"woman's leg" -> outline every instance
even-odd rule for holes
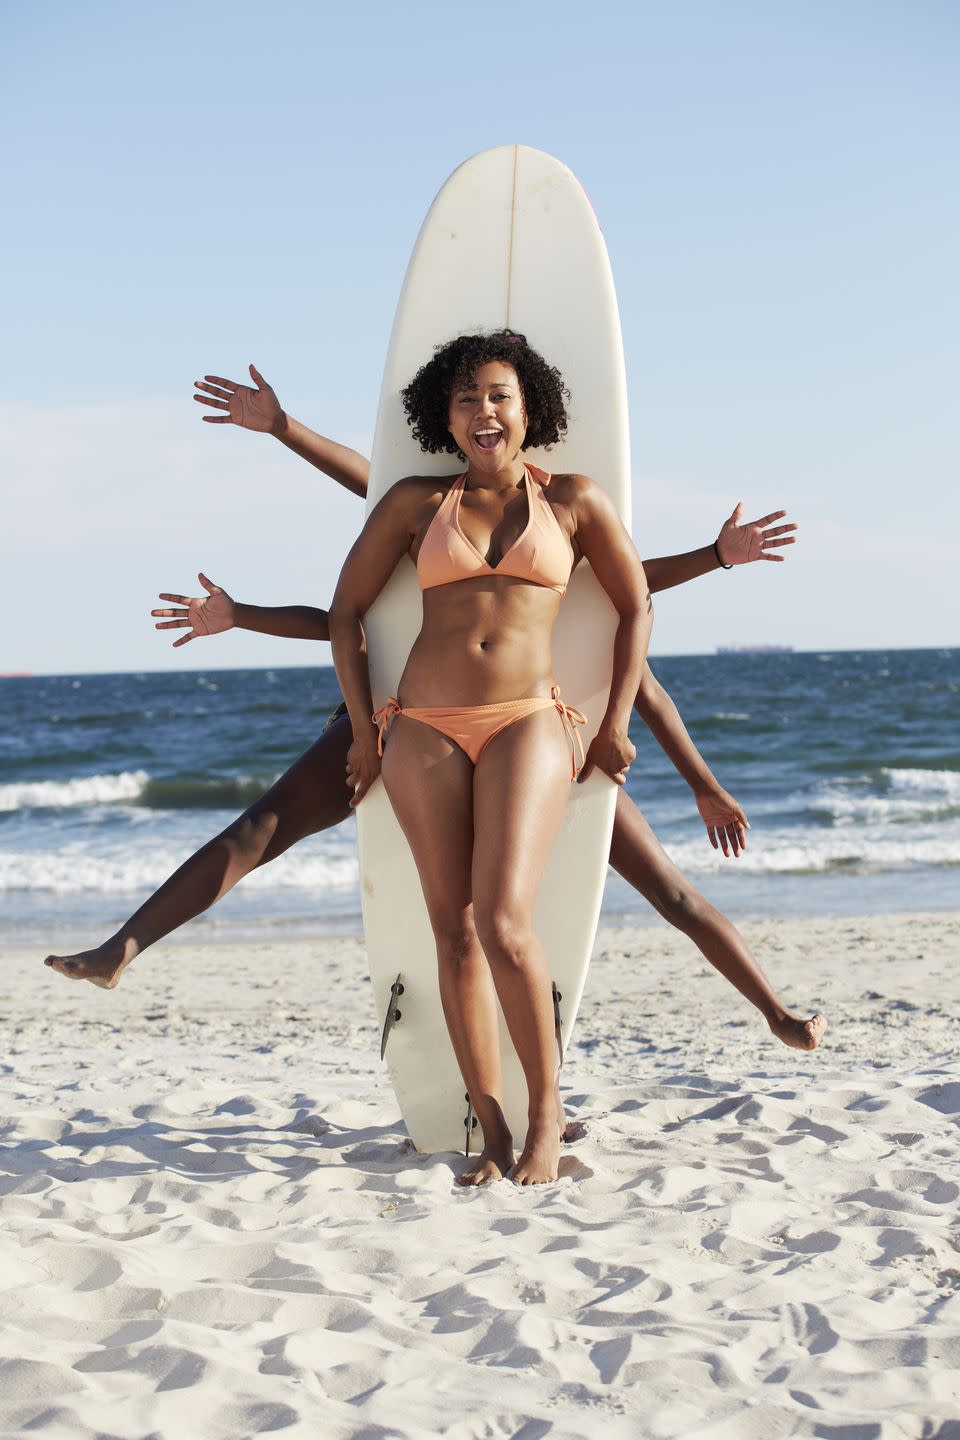
[[[570,744],[554,708],[538,711],[499,733],[484,750],[475,767],[473,791],[474,817],[473,893],[477,931],[491,970],[504,1017],[524,1072],[528,1093],[528,1128],[525,1146],[512,1175],[522,1185],[557,1179],[560,1144],[556,1089],[558,1067],[549,964],[543,948],[533,930],[533,907],[542,873],[557,833],[570,790]]]
[[[495,995],[488,966],[476,936],[471,895],[471,871],[473,848],[473,766],[460,747],[426,724],[399,715],[392,723],[384,753],[382,776],[395,813],[414,856],[437,947],[439,986],[445,1018],[466,1088],[483,1131],[484,1145],[479,1158],[459,1177],[460,1183],[479,1184],[503,1177],[514,1162],[512,1139],[502,1109],[502,1082]]]
[[[50,955],[44,963],[70,978],[87,979],[104,988],[114,988],[125,966],[150,945],[212,906],[252,870],[272,860],[306,836],[332,826],[348,816],[350,794],[345,781],[346,755],[353,735],[348,717],[338,718],[257,802],[180,866],[113,936],[95,949],[65,957]]]
[[[610,857],[611,866],[649,901],[668,922],[690,937],[707,960],[761,1012],[773,1033],[787,1045],[805,1050],[815,1050],[826,1028],[825,1018],[818,1013],[806,1020],[791,1013],[779,999],[737,928],[702,896],[670,860],[645,818],[623,790],[619,789]]]

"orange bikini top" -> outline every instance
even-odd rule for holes
[[[568,542],[543,491],[552,477],[546,472],[525,464],[524,474],[528,505],[528,521],[523,531],[494,567],[488,563],[459,527],[459,511],[466,475],[461,476],[450,488],[429,525],[416,558],[420,590],[473,578],[502,575],[525,580],[563,595],[572,569]]]

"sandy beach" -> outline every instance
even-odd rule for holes
[[[456,1156],[418,1156],[406,1139],[378,1049],[361,940],[223,944],[185,935],[142,956],[113,993],[66,981],[43,967],[37,952],[6,950],[0,1180],[0,1431],[66,1440],[96,1436],[220,1440],[276,1432],[298,1437],[638,1437],[746,1440],[799,1436],[870,1440],[960,1437],[960,1258],[957,1239],[960,1094],[960,913],[758,923],[744,928],[773,981],[796,1009],[826,1011],[831,1027],[817,1055],[786,1050],[683,938],[659,926],[601,932],[563,1082],[568,1109],[587,1124],[586,1138],[565,1150],[560,1182],[531,1192],[505,1184],[466,1193],[453,1185]]]

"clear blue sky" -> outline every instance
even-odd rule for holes
[[[494,9],[428,3],[164,5],[11,3],[0,10],[0,106],[4,132],[0,382],[1,572],[16,615],[0,642],[0,670],[75,671],[327,661],[327,649],[234,634],[172,652],[146,616],[159,588],[193,590],[201,567],[244,600],[326,602],[362,509],[269,439],[200,423],[190,381],[205,370],[240,378],[253,359],[295,416],[361,447],[370,443],[385,347],[403,271],[422,216],[448,172],[476,150],[517,140],[558,154],[583,180],[604,228],[620,296],[630,384],[637,544],[648,555],[704,543],[741,496],[754,513],[786,503],[804,531],[787,564],[710,577],[659,602],[654,653],[698,652],[729,642],[783,641],[805,649],[955,644],[958,452],[960,9],[952,0],[810,0],[806,3],[529,3]]]

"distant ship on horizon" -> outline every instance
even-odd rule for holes
[[[767,644],[740,644],[742,645],[716,646],[716,654],[720,655],[743,654],[759,655],[770,654],[787,654],[794,653],[794,647],[789,645]]]

